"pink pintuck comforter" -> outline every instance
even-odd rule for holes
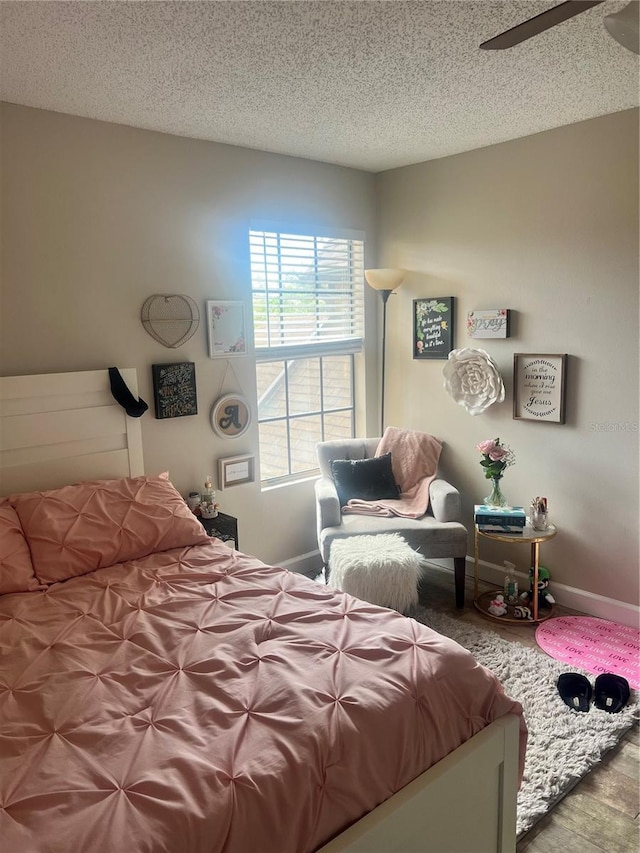
[[[499,716],[522,709],[505,696],[495,678],[458,645],[414,621],[357,600],[282,569],[271,568],[214,542],[160,553],[53,584],[47,590],[0,596],[0,846],[4,853],[299,853],[314,850]]]

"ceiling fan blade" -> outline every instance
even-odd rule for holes
[[[566,1],[539,14],[481,44],[480,48],[486,50],[499,50],[512,47],[576,15],[581,13],[594,6],[601,4],[605,0],[566,0]]]

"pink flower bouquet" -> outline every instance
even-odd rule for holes
[[[500,444],[500,438],[483,441],[476,445],[476,448],[483,456],[480,462],[484,469],[486,479],[493,479],[502,477],[504,469],[515,462],[515,457],[511,449],[505,445]]]

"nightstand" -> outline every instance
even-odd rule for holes
[[[217,517],[210,519],[203,518],[198,516],[199,520],[210,537],[216,538],[230,545],[237,550],[239,547],[238,541],[237,522],[237,518],[219,511]]]
[[[540,543],[550,540],[557,535],[557,528],[552,524],[544,531],[534,530],[528,523],[521,534],[514,534],[480,531],[476,523],[475,527],[474,558],[474,603],[477,609],[486,617],[497,621],[523,625],[541,622],[553,616],[553,605],[548,605],[544,608],[544,612],[539,612],[537,593],[533,595],[533,599],[531,603],[532,616],[531,620],[513,618],[509,615],[503,616],[495,616],[488,612],[490,602],[501,589],[494,589],[479,595],[478,583],[479,541],[482,537],[495,541],[531,545],[531,553],[530,564],[534,571],[533,580],[533,590],[538,590],[539,549]]]

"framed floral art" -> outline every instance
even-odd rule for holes
[[[247,355],[247,346],[244,303],[239,301],[222,301],[212,300],[207,302],[207,319],[209,346],[209,358],[215,358],[219,357],[226,358]]]

